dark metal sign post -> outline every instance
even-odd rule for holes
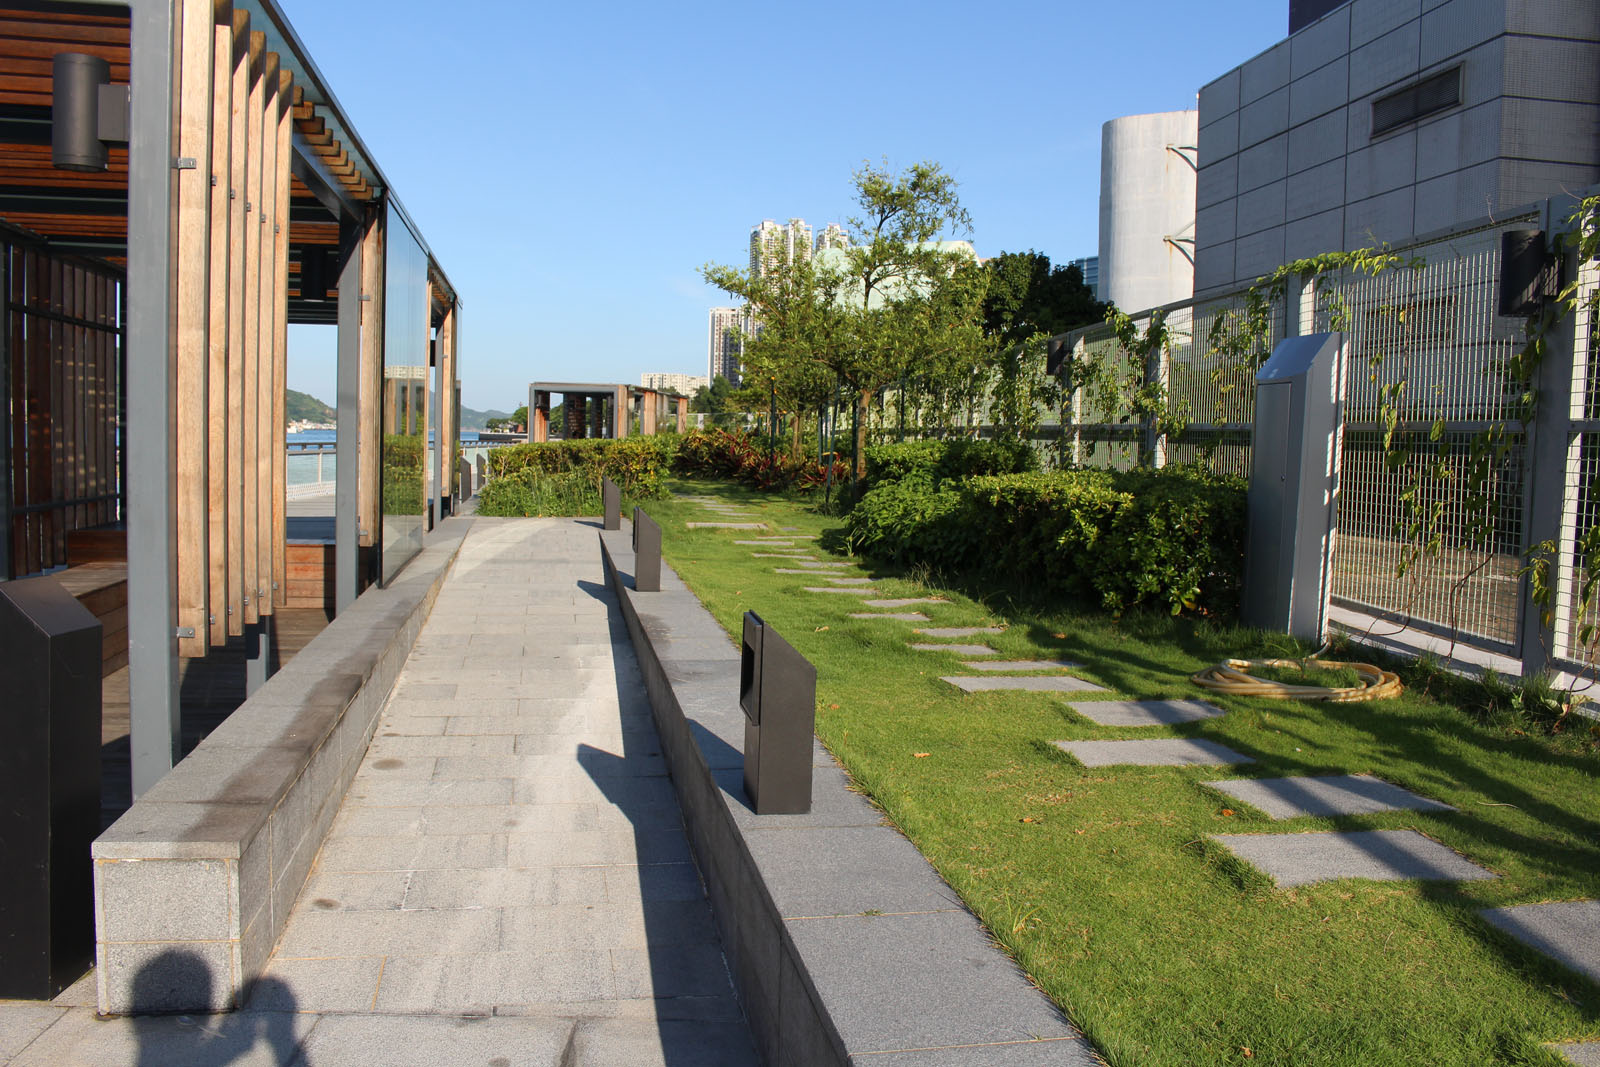
[[[102,624],[51,577],[0,583],[0,692],[5,693],[6,713],[0,723],[0,868],[7,873],[0,880],[0,998],[50,999],[80,977],[94,960],[95,935],[91,844],[100,831]]]
[[[745,713],[744,789],[756,814],[803,814],[811,808],[816,669],[753,611],[744,614],[740,687],[740,704]]]

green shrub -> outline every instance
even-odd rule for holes
[[[487,454],[491,486],[498,479],[513,475],[523,476],[523,485],[531,487],[533,476],[579,474],[593,485],[597,495],[602,478],[609,477],[621,487],[626,495],[636,498],[654,498],[661,494],[661,476],[669,468],[678,437],[655,436],[619,439],[591,439],[524,444],[494,449]]]
[[[381,457],[380,504],[382,515],[421,515],[424,510],[424,471],[425,445],[422,434],[384,434]]]
[[[586,474],[577,472],[541,474],[528,467],[488,482],[479,495],[478,514],[489,516],[551,516],[596,515],[603,511],[600,489]]]
[[[696,429],[683,437],[673,460],[673,470],[689,476],[741,481],[763,491],[786,490],[810,491],[822,486],[827,480],[827,468],[811,459],[808,452],[796,457],[783,446],[772,452],[764,438],[758,438],[747,432],[718,429],[700,430]],[[848,477],[848,469],[843,463],[835,462],[832,478],[836,484]]]
[[[1038,455],[1024,442],[986,440],[967,438],[907,442],[869,446],[865,451],[865,480],[867,489],[919,475],[925,476],[935,488],[948,481],[987,475],[1024,473],[1038,470]]]
[[[1033,590],[1096,598],[1106,609],[1119,613],[1140,604],[1227,614],[1236,612],[1242,567],[1245,496],[1244,481],[1186,469],[1006,474],[978,477],[936,488],[931,471],[922,466],[868,491],[846,520],[852,545],[865,554],[900,563],[924,563],[943,570],[994,578]]]

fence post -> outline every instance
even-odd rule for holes
[[[1532,583],[1525,578],[1519,584],[1520,607],[1519,650],[1524,677],[1538,675],[1551,667],[1551,660],[1562,653],[1554,645],[1559,635],[1572,633],[1571,598],[1573,543],[1576,523],[1563,520],[1577,505],[1576,462],[1582,436],[1571,433],[1574,386],[1573,380],[1579,339],[1588,333],[1578,330],[1574,315],[1567,315],[1546,334],[1546,352],[1538,367],[1535,384],[1538,398],[1533,425],[1524,427],[1522,462],[1525,481],[1525,536],[1527,549],[1548,541],[1557,547],[1551,558],[1552,608],[1547,622],[1544,608],[1532,600]],[[1578,268],[1575,255],[1567,253],[1561,276],[1572,277]]]

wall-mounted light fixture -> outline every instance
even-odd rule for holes
[[[84,53],[58,53],[53,57],[52,116],[52,161],[55,167],[76,171],[101,172],[108,168],[109,154],[107,142],[127,143],[129,135],[130,86],[110,83],[110,64],[104,59]]]

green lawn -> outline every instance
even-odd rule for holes
[[[1226,656],[1282,655],[1292,650],[1256,633],[1158,615],[1109,617],[1064,609],[1040,613],[991,604],[865,564],[832,573],[873,576],[885,595],[940,595],[947,602],[921,605],[931,624],[849,619],[856,597],[802,592],[810,577],[772,573],[784,561],[753,558],[748,531],[685,529],[685,521],[718,521],[692,502],[671,498],[645,504],[662,525],[666,558],[732,635],[744,610],[755,609],[818,667],[818,733],[861,787],[903,830],[1029,973],[1117,1067],[1253,1063],[1311,1065],[1560,1064],[1541,1042],[1600,1037],[1600,988],[1516,945],[1476,916],[1481,907],[1600,896],[1600,759],[1590,747],[1479,725],[1463,712],[1413,692],[1383,703],[1337,705],[1209,696],[1229,714],[1203,723],[1132,730],[1099,727],[1075,716],[1058,696],[1011,692],[964,694],[938,678],[963,671],[956,655],[911,651],[912,625],[1007,627],[987,640],[1006,659],[1064,657],[1086,664],[1076,672],[1129,698],[1206,697],[1187,676]],[[1415,828],[1500,875],[1493,881],[1452,884],[1344,881],[1282,891],[1206,838],[1216,833]],[[1275,822],[1200,783],[1217,778],[1368,773],[1454,806],[1458,811]],[[1257,758],[1239,768],[1085,768],[1052,746],[1055,740],[1127,737],[1208,737]],[[816,535],[840,525],[802,502],[719,483],[677,482],[673,489],[747,503],[766,521]]]

